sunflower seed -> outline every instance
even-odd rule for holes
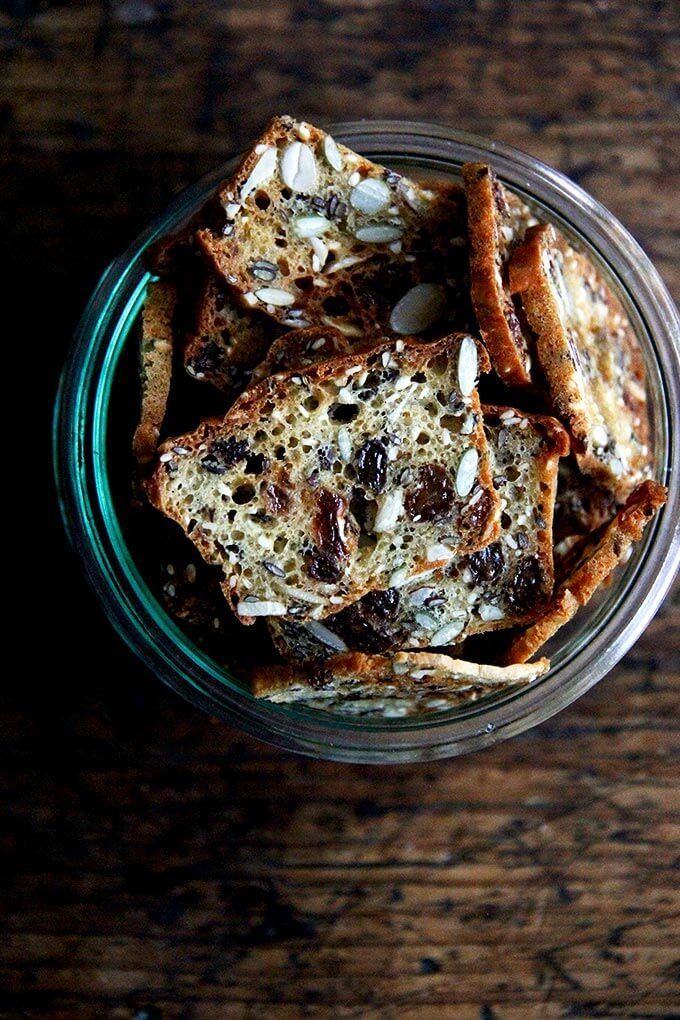
[[[352,458],[352,446],[350,434],[346,427],[342,426],[338,431],[337,440],[341,459],[346,463],[350,462]]]
[[[395,305],[390,316],[390,327],[394,332],[405,335],[419,334],[434,324],[443,314],[446,304],[446,295],[444,287],[440,284],[424,283],[411,288]]]
[[[250,274],[265,282],[272,282],[278,274],[278,267],[272,263],[265,260],[261,260],[252,264],[249,268]]]
[[[461,343],[458,358],[458,380],[459,388],[463,396],[469,396],[472,392],[475,386],[478,367],[478,358],[477,347],[473,339],[469,336],[465,336]]]
[[[329,251],[328,246],[317,237],[313,236],[309,239],[313,251],[318,261],[318,271],[322,269],[324,266],[328,257]]]
[[[434,647],[440,646],[448,644],[460,634],[463,629],[464,621],[460,620],[455,620],[445,625],[429,637],[429,644]]]
[[[434,594],[436,589],[428,586],[426,586],[417,589],[410,594],[409,599],[410,604],[415,607],[421,606]]]
[[[416,623],[424,630],[429,631],[435,628],[437,622],[433,616],[424,612],[418,612],[415,616]]]
[[[393,530],[399,517],[402,513],[404,504],[403,497],[403,490],[399,487],[381,497],[373,526],[373,532],[378,533],[385,532]]]
[[[350,203],[352,207],[367,215],[374,215],[387,206],[391,200],[391,191],[385,182],[377,178],[366,178],[358,183],[353,189],[350,195]]]
[[[293,221],[293,230],[296,235],[301,238],[310,238],[317,237],[325,233],[331,226],[330,221],[323,216],[319,215],[297,216]]]
[[[286,608],[284,604],[280,602],[271,600],[258,600],[253,596],[249,596],[244,600],[239,601],[236,610],[237,614],[241,616],[250,616],[254,617],[265,616],[277,616],[286,614]]]
[[[342,156],[338,147],[332,136],[326,135],[324,139],[323,146],[324,155],[327,161],[332,168],[337,171],[341,171],[343,167],[343,161]]]
[[[327,627],[318,621],[310,621],[305,627],[311,634],[325,645],[337,651],[346,651],[348,648],[347,644]]]
[[[314,190],[317,180],[317,167],[312,151],[305,143],[298,141],[290,143],[282,154],[280,160],[280,171],[284,184],[295,192],[308,193]]]
[[[470,493],[474,485],[476,478],[479,459],[478,451],[474,448],[469,448],[462,456],[456,474],[456,489],[459,496],[464,497]]]
[[[367,243],[388,243],[399,239],[403,233],[403,228],[387,223],[378,223],[371,225],[361,227],[355,231],[355,237],[360,241]]]
[[[490,603],[482,603],[479,608],[479,617],[485,622],[490,622],[503,619],[505,614],[498,606]]]
[[[277,155],[276,147],[270,146],[265,148],[260,158],[253,168],[250,174],[241,189],[240,196],[242,201],[254,190],[271,178],[276,169]]]
[[[293,295],[281,289],[265,287],[260,289],[255,292],[255,296],[263,303],[275,306],[285,306],[293,304],[295,300]]]

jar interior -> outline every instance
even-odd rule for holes
[[[138,278],[132,295],[119,317],[98,379],[95,415],[95,476],[98,495],[115,554],[132,587],[169,642],[179,643],[210,679],[214,691],[221,686],[250,697],[246,675],[248,664],[262,659],[264,624],[247,627],[225,624],[224,653],[200,646],[174,622],[163,603],[163,585],[172,584],[171,575],[158,574],[157,557],[163,558],[168,525],[153,508],[139,508],[140,498],[132,483],[131,437],[136,423],[138,385],[137,372],[137,324],[149,275],[142,270],[138,255],[134,270]],[[536,209],[540,217],[553,222],[595,260],[622,301],[641,342],[645,359],[656,478],[664,478],[668,443],[667,392],[652,339],[627,283],[613,274],[596,249],[565,217],[529,193],[518,180],[506,182]],[[552,659],[551,673],[532,684],[533,689],[547,682],[556,670],[566,668],[606,625],[632,589],[657,525],[653,522],[627,562],[568,626],[556,634],[541,653]],[[224,412],[223,398],[209,387],[189,380],[178,363],[174,372],[172,408],[164,433],[174,435],[193,428],[203,417]],[[369,730],[429,727],[458,718],[481,715],[491,706],[525,697],[524,689],[516,692],[489,696],[476,703],[414,719],[362,720],[324,714],[324,723],[350,729]],[[367,155],[416,177],[457,178],[456,162],[416,157],[396,159],[390,152],[363,150]],[[258,703],[258,708],[266,713],[283,713],[299,720],[319,718],[315,709]],[[198,556],[190,542],[176,529],[177,542],[195,563]],[[176,229],[177,223],[166,223],[166,230]]]

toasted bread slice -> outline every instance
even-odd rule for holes
[[[303,626],[287,619],[269,621],[269,628],[276,647],[285,658],[320,660],[346,648],[376,654],[394,649],[457,644],[475,634],[525,624],[536,619],[549,601],[553,588],[552,520],[559,458],[569,453],[568,435],[555,418],[526,414],[515,409],[483,406],[484,424],[490,451],[494,484],[502,503],[501,530],[497,540],[482,550],[452,560],[440,576],[413,580],[398,588],[372,592],[322,624],[313,621]]]
[[[141,464],[147,463],[152,459],[159,441],[160,431],[164,420],[171,382],[174,339],[173,320],[177,304],[177,290],[174,284],[168,281],[156,281],[148,285],[142,316],[140,348],[140,373],[142,393],[140,419],[134,434],[132,446],[135,458]]]
[[[531,210],[515,195],[501,184],[491,167],[482,163],[467,163],[462,168],[467,204],[471,292],[475,313],[495,370],[506,384],[522,386],[531,383],[531,359],[528,339],[517,315],[508,284],[508,261],[513,248],[523,240],[527,228],[537,221]]]
[[[572,431],[579,468],[622,501],[644,477],[650,464],[649,431],[646,404],[644,365],[639,344],[622,306],[591,261],[572,247],[552,225],[531,226],[522,245],[513,251],[510,264],[510,285],[514,293],[520,294],[526,316],[536,336],[538,356],[550,388],[552,400]]]
[[[305,374],[279,373],[243,393],[223,419],[205,421],[192,433],[165,443],[147,489],[151,502],[183,527],[206,560],[223,566],[225,597],[244,623],[259,615],[319,619],[336,612],[368,592],[444,566],[454,557],[487,546],[499,533],[500,504],[493,485],[476,388],[476,372],[490,368],[484,348],[470,337],[458,334],[430,344],[402,340],[390,341],[365,354],[356,353],[309,367]]]
[[[246,311],[236,304],[227,292],[211,275],[207,275],[199,294],[195,323],[184,347],[184,363],[186,371],[192,378],[210,383],[226,393],[241,389],[249,382],[252,370],[264,357],[273,341],[280,335],[280,328],[265,315]]]
[[[303,704],[307,707],[355,715],[373,715],[387,717],[400,717],[446,710],[477,699],[486,694],[495,693],[529,684],[548,670],[549,662],[545,658],[527,665],[499,667],[467,662],[437,654],[400,652],[392,656],[382,656],[351,653],[336,655],[322,666],[306,670],[299,666],[267,666],[253,670],[251,683],[254,695],[281,704]]]
[[[222,185],[216,198],[224,210],[225,222],[219,229],[201,229],[196,237],[218,274],[247,307],[261,308],[286,327],[335,326],[351,339],[398,334],[440,335],[468,324],[469,310],[464,282],[466,263],[464,196],[461,188],[450,182],[427,188],[353,153],[319,129],[288,117],[274,118],[231,179]]]
[[[550,606],[544,616],[515,639],[503,657],[504,663],[522,663],[528,661],[540,647],[575,615],[579,607],[587,604],[601,584],[607,581],[613,571],[625,558],[633,542],[639,541],[647,524],[666,501],[666,490],[656,482],[648,480],[639,485],[629,497],[624,508],[617,513],[613,520],[595,535],[585,549],[581,550],[567,577],[558,588]]]
[[[255,383],[280,372],[291,370],[304,371],[313,364],[317,364],[330,358],[348,354],[350,350],[350,344],[339,330],[326,327],[310,327],[305,329],[293,330],[285,334],[273,343],[269,349],[265,358],[257,365],[252,374],[251,382]]]

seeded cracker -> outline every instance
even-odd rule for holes
[[[506,384],[522,386],[531,382],[531,362],[528,340],[517,316],[508,284],[508,262],[513,248],[523,239],[526,229],[537,222],[530,209],[516,196],[502,185],[491,168],[483,163],[467,163],[462,168],[467,204],[470,257],[470,280],[473,304],[483,337],[495,370]]]
[[[378,654],[396,647],[407,648],[449,646],[473,635],[529,623],[542,614],[553,592],[552,520],[559,458],[569,451],[568,435],[554,418],[526,414],[514,408],[482,407],[495,487],[501,500],[501,530],[497,540],[479,551],[452,560],[442,573],[405,582],[401,587],[372,592],[323,623],[312,621],[303,626],[287,619],[268,621],[274,644],[286,659],[319,660],[348,649]]]
[[[666,501],[666,490],[656,482],[647,480],[637,487],[629,497],[624,508],[601,531],[580,554],[568,577],[559,587],[551,605],[545,615],[512,643],[503,658],[505,663],[522,663],[531,658],[542,645],[576,614],[579,607],[587,604],[597,590],[624,559],[633,542],[639,541],[647,524]]]
[[[304,375],[286,371],[270,378],[242,394],[223,420],[204,421],[194,433],[164,443],[147,491],[152,503],[181,525],[207,561],[223,567],[225,596],[243,623],[250,623],[255,616],[291,616],[299,620],[325,618],[370,591],[444,566],[456,556],[482,548],[498,536],[500,504],[493,486],[476,388],[477,371],[490,368],[484,349],[470,337],[455,335],[427,345],[401,340],[387,342],[364,355],[354,354],[312,366]]]
[[[175,285],[166,281],[158,281],[149,284],[142,312],[140,351],[140,373],[142,394],[140,420],[133,437],[133,454],[140,464],[148,463],[153,457],[158,443],[161,428],[165,415],[172,374],[172,358],[174,341],[173,320],[177,303],[177,293]]]
[[[490,693],[496,693],[529,684],[548,670],[549,662],[544,658],[528,665],[499,667],[467,662],[437,654],[400,652],[392,656],[373,656],[356,653],[335,656],[316,670],[305,670],[298,666],[269,666],[253,670],[252,681],[253,695],[281,704],[304,703],[306,707],[352,715],[380,716],[388,718],[418,715],[457,707]]]
[[[192,333],[187,339],[184,350],[184,363],[187,373],[196,380],[208,382],[225,392],[241,389],[249,379],[251,371],[265,355],[271,344],[280,334],[280,328],[266,316],[241,309],[221,285],[211,276],[207,276],[200,290],[195,325]]]
[[[456,328],[469,328],[470,311],[465,281],[466,257],[464,197],[459,186],[448,183],[423,187],[352,152],[313,126],[282,117],[273,120],[230,181],[221,186],[217,195],[226,219],[221,229],[201,229],[196,237],[220,277],[246,307],[259,308],[286,327],[335,326],[351,340],[394,334],[440,336]]]
[[[622,307],[592,263],[585,256],[573,249],[551,225],[531,226],[522,245],[513,252],[510,265],[510,282],[513,292],[521,295],[523,307],[536,337],[538,356],[547,379],[554,404],[567,422],[575,442],[575,454],[580,469],[622,501],[643,478],[650,464],[649,436],[643,363],[639,344]]]

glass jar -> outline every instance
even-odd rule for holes
[[[244,678],[232,676],[200,649],[177,626],[151,592],[131,554],[112,493],[112,476],[121,472],[126,450],[115,432],[119,402],[132,399],[117,392],[114,383],[123,351],[137,343],[134,328],[149,277],[141,261],[144,250],[157,238],[177,229],[203,202],[235,164],[234,159],[182,194],[104,273],[84,313],[60,383],[54,422],[55,466],[63,521],[93,588],[116,630],[137,656],[168,685],[195,704],[262,739],[288,749],[313,756],[355,762],[409,762],[462,754],[519,733],[559,712],[603,678],[622,657],[651,620],[672,583],[680,558],[680,490],[675,482],[680,466],[680,318],[655,268],[631,236],[604,207],[559,172],[510,147],[432,124],[388,121],[330,125],[333,137],[372,159],[413,175],[456,178],[462,162],[490,161],[500,178],[579,244],[601,268],[624,303],[645,356],[654,444],[654,477],[670,487],[668,503],[614,579],[545,649],[553,663],[549,673],[527,688],[485,699],[464,708],[409,719],[369,720],[350,718],[253,699]]]

